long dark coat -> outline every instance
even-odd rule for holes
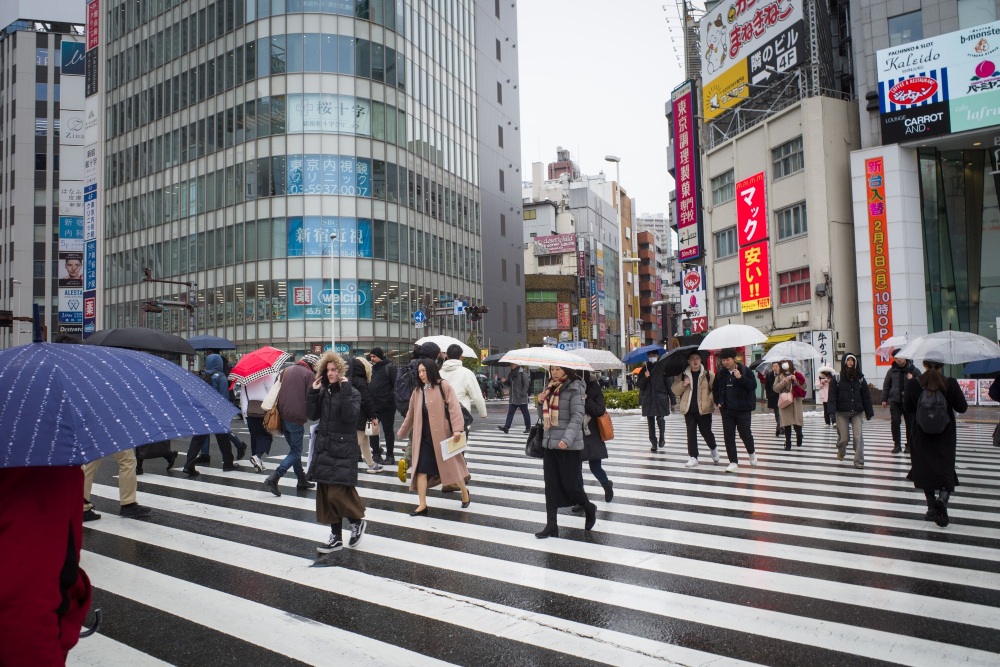
[[[586,416],[590,418],[588,425],[589,434],[584,433],[584,445],[582,460],[586,461],[608,459],[608,453],[606,444],[600,437],[596,418],[606,413],[606,405],[602,389],[597,381],[592,381],[586,385],[585,401],[584,406]]]
[[[358,477],[357,463],[360,452],[356,431],[356,421],[360,412],[361,395],[347,382],[330,386],[324,379],[324,386],[318,390],[310,386],[306,393],[307,413],[309,419],[318,421],[314,443],[313,457],[307,474],[309,480],[329,485],[356,486]]]
[[[653,365],[646,362],[638,375],[639,397],[642,417],[664,417],[670,415],[670,393],[666,376],[661,372],[653,372]],[[645,373],[648,369],[651,375],[647,378]]]
[[[768,370],[764,377],[764,388],[767,406],[770,410],[778,409],[779,394],[774,390],[773,386],[775,379],[775,375],[772,370]]]
[[[928,489],[946,488],[951,492],[959,483],[955,468],[957,437],[956,413],[965,413],[968,408],[966,399],[955,378],[946,378],[947,384],[946,399],[948,403],[951,420],[943,433],[934,435],[924,433],[915,419],[912,420],[912,432],[910,444],[911,456],[911,468],[907,476],[914,484],[915,488]],[[905,413],[915,416],[920,395],[923,389],[922,377],[908,380],[903,396],[903,408]]]

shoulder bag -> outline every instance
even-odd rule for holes
[[[283,435],[283,428],[278,405],[278,394],[280,390],[283,372],[275,382],[262,403],[262,407],[265,411],[263,417],[263,427],[271,434],[280,436]]]
[[[538,420],[531,428],[526,442],[525,455],[532,458],[543,458],[543,444],[544,427],[542,421]]]
[[[596,418],[598,432],[602,440],[606,442],[615,438],[615,436],[613,424],[610,415],[605,411],[603,414]]]
[[[792,405],[794,401],[791,391],[780,392],[778,399],[778,408],[783,409],[788,407]]]

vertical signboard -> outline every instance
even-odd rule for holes
[[[741,312],[748,312],[771,308],[771,289],[768,241],[765,241],[739,248]]]
[[[704,267],[696,266],[684,270],[681,275],[681,310],[685,318],[689,318],[691,322],[691,334],[707,333],[706,285],[704,275]]]
[[[694,95],[694,83],[688,80],[671,93],[672,109],[673,143],[675,168],[676,200],[676,215],[678,234],[678,257],[681,262],[687,262],[701,257],[701,229],[700,174],[698,166],[698,150],[696,117],[693,109]]]
[[[99,123],[101,116],[99,112],[100,101],[96,97],[99,91],[99,77],[100,17],[102,4],[100,0],[87,0],[86,15],[86,45],[83,67],[85,104],[84,109],[83,145],[84,145],[83,215],[84,273],[82,320],[82,335],[84,339],[96,331],[98,306],[97,288],[98,264],[98,213],[100,205],[98,197],[100,153],[99,147],[100,135]]]
[[[557,329],[561,331],[568,331],[571,327],[571,307],[569,303],[557,303]]]
[[[769,263],[768,222],[764,171],[736,183],[736,199],[737,233],[739,247],[741,308],[742,313],[771,308],[771,275]]]
[[[869,240],[873,296],[875,348],[879,348],[884,341],[893,335],[891,288],[891,281],[886,216],[886,205],[883,158],[879,157],[865,160],[865,186],[867,211],[869,226]],[[876,355],[876,365],[881,366],[891,365],[891,356],[887,353]]]
[[[736,184],[736,209],[738,225],[737,227],[738,243],[740,247],[756,243],[768,238],[768,216],[765,193],[765,172],[760,172]]]

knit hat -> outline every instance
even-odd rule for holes
[[[316,365],[319,360],[319,356],[314,354],[307,354],[302,357],[301,361],[305,362],[311,369],[315,370]]]
[[[371,349],[369,354],[377,357],[381,360],[386,358],[386,356],[383,349],[379,347],[375,347]]]
[[[730,358],[735,359],[737,355],[735,348],[725,348],[721,350],[720,355],[721,358],[724,359]]]
[[[420,346],[420,357],[436,360],[441,351],[439,346],[432,342],[426,342]]]

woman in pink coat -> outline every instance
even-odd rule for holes
[[[467,508],[472,500],[464,482],[468,472],[463,456],[453,456],[447,460],[443,460],[440,443],[450,437],[457,442],[464,434],[464,420],[461,406],[450,384],[441,378],[437,366],[433,361],[425,359],[420,361],[418,368],[420,386],[412,392],[407,413],[396,436],[402,439],[414,434],[411,440],[413,477],[409,489],[418,491],[419,505],[410,516],[427,516],[426,494],[430,477],[437,477],[443,485],[458,485],[461,491],[462,507]]]

